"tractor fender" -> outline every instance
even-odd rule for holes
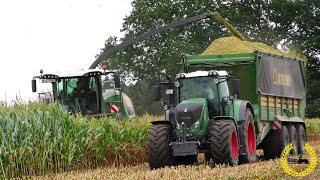
[[[167,120],[158,120],[160,121],[155,121],[149,122],[153,125],[162,124],[169,124],[173,129],[174,127],[174,126],[172,122]]]
[[[246,108],[249,108],[251,111],[254,118],[254,113],[253,108],[250,102],[248,101],[238,100],[234,102],[234,119],[237,121],[243,121],[245,120],[245,116]]]
[[[233,117],[229,116],[216,116],[212,119],[217,120],[232,120],[234,123],[235,124],[237,133],[239,133],[238,128],[237,122],[236,121]]]

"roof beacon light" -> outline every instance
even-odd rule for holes
[[[43,69],[40,69],[40,77],[44,76],[43,75]]]
[[[105,72],[107,68],[107,65],[103,64],[102,67],[102,68],[104,71]]]

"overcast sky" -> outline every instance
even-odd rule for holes
[[[129,15],[132,9],[131,4],[132,0],[119,0],[117,1],[105,0],[6,0],[1,0],[0,3],[0,75],[0,101],[3,100],[11,101],[18,93],[25,100],[36,97],[37,93],[31,93],[31,80],[33,76],[38,75],[41,68],[46,72],[52,72],[79,69],[87,69],[95,59],[94,57],[104,45],[104,41],[110,36],[123,36],[120,31],[125,15]]]

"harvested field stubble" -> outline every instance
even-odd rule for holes
[[[276,50],[274,48],[263,43],[246,41],[243,41],[235,37],[223,37],[215,40],[208,47],[202,54],[203,55],[212,55],[229,54],[248,53],[252,53],[256,50],[263,51],[261,52],[271,53],[276,55],[294,58],[304,60],[307,58],[300,54],[292,52],[289,52],[283,53]]]
[[[75,171],[67,173],[63,173],[56,176],[51,176],[41,177],[41,179],[114,179],[173,179],[177,180],[184,179],[259,179],[263,180],[268,179],[294,179],[293,177],[285,173],[281,168],[279,160],[261,161],[251,164],[246,164],[233,167],[227,166],[219,166],[213,167],[211,164],[207,165],[202,162],[200,165],[192,166],[188,166],[168,167],[156,170],[149,170],[148,164],[144,163],[136,166],[125,166],[115,167],[115,166],[84,171]],[[310,175],[306,177],[294,178],[295,179],[320,179],[320,169],[318,165],[315,170]],[[316,142],[310,142],[318,154],[320,150],[320,145]]]

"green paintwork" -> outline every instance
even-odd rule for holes
[[[241,100],[237,99],[235,101],[234,99],[232,106],[234,110],[234,113],[232,114],[230,113],[229,115],[233,117],[235,120],[235,121],[239,121],[240,110],[240,106]]]
[[[195,133],[197,135],[205,135],[207,132],[209,121],[209,117],[208,108],[207,104],[208,104],[206,99],[204,98],[192,98],[194,99],[189,99],[181,102],[181,104],[182,104],[200,103],[204,105],[203,106],[202,112],[199,120],[197,120],[194,124],[198,122],[199,124],[197,129],[195,129],[195,131],[190,128],[191,129],[187,129],[187,132]],[[200,127],[201,120],[205,121],[203,123],[204,125],[202,129]],[[181,132],[177,131],[177,136],[180,137],[180,133]]]

